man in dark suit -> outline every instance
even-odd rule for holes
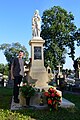
[[[24,52],[21,50],[20,49],[18,57],[14,59],[11,65],[11,79],[14,80],[14,87],[13,91],[14,101],[15,103],[19,103],[18,94],[19,96],[19,86],[22,80],[22,78],[24,75],[24,60],[22,59],[24,55]]]

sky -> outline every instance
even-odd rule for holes
[[[10,43],[11,44],[17,42],[19,42],[21,45],[25,45],[30,55],[30,49],[29,42],[32,38],[32,18],[36,9],[38,9],[40,13],[41,18],[42,16],[44,11],[50,9],[50,8],[55,6],[59,6],[64,9],[68,12],[72,12],[72,15],[73,13],[75,19],[74,22],[74,24],[78,27],[76,28],[80,28],[80,0],[0,0],[0,44],[6,43]],[[71,58],[68,57],[68,55],[66,55],[66,62],[64,66],[64,69],[73,69],[73,63],[71,59]],[[0,50],[0,63],[2,63],[6,64],[6,60],[4,55],[2,50],[1,52]],[[77,47],[75,44],[76,49],[75,50],[75,59],[80,56],[80,47]]]

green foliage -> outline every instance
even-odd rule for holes
[[[28,60],[28,52],[26,48],[24,47],[26,46],[22,46],[20,43],[16,42],[18,43],[7,44],[5,43],[1,45],[0,46],[0,50],[3,50],[4,52],[4,54],[8,63],[10,64],[12,59],[17,56],[20,50],[23,50],[25,54],[24,59],[27,60]]]
[[[56,67],[57,64],[58,66],[58,63],[64,64],[65,62],[65,54],[67,53],[67,49],[68,47],[69,51],[68,53],[70,57],[71,57],[73,61],[74,60],[74,56],[75,50],[74,42],[76,39],[75,33],[77,28],[74,24],[73,22],[74,18],[73,14],[70,11],[69,13],[65,10],[59,7],[59,6],[55,6],[48,10],[45,10],[43,13],[42,20],[42,24],[41,29],[42,27],[41,35],[42,37],[45,41],[44,47],[45,63],[46,67],[48,65],[53,68],[52,69]]]
[[[0,64],[0,73],[3,73],[4,71],[4,64]]]
[[[76,31],[75,36],[77,39],[77,46],[80,46],[80,28]]]
[[[29,116],[25,116],[22,114],[14,112],[12,112],[9,110],[4,111],[3,109],[1,110],[0,111],[0,119],[3,120],[31,120],[31,117]]]
[[[9,67],[8,64],[4,65],[5,64],[0,64],[0,73],[1,73],[5,75],[9,75],[9,69],[8,71]]]
[[[27,98],[28,97],[34,96],[35,92],[35,90],[32,86],[27,83],[27,80],[26,83],[24,79],[22,86],[20,87],[20,91],[23,97]]]

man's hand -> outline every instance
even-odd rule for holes
[[[11,77],[11,80],[15,79],[14,78],[13,74]]]
[[[15,79],[14,78],[13,73],[13,65],[11,65],[11,80]]]

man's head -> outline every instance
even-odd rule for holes
[[[24,53],[21,49],[19,52],[19,58],[22,58],[24,55]]]

